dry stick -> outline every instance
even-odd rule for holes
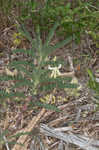
[[[38,123],[42,116],[44,116],[44,115],[46,111],[46,110],[44,107],[39,114],[35,117],[34,117],[28,126],[22,131],[23,133],[30,132],[31,132],[36,125]],[[25,145],[25,141],[27,140],[28,136],[29,135],[23,135],[18,139],[17,143],[19,143],[24,144],[24,147],[21,146],[17,144],[15,144],[14,148],[11,150],[25,150],[27,145],[26,143]],[[53,96],[54,95],[50,94],[49,104],[51,101]]]
[[[46,111],[46,110],[44,107],[39,114],[37,116],[33,117],[32,121],[31,121],[27,127],[25,128],[23,132],[26,133],[27,132],[31,132],[36,125],[40,119],[44,114]],[[17,142],[18,143],[24,144],[28,136],[28,135],[29,134],[25,135],[20,136],[20,137]],[[12,150],[25,150],[25,147],[17,144],[16,143]]]
[[[74,72],[74,70],[72,58],[69,54],[68,56],[68,60],[70,65],[70,70]]]
[[[0,136],[3,137],[4,143],[5,141],[5,146],[7,150],[10,150],[7,139],[5,135],[3,135],[3,131],[0,126]],[[0,150],[2,149],[3,145],[1,143],[0,146]]]
[[[49,110],[44,114],[44,115],[42,119],[40,120],[42,121],[46,119],[48,117],[52,115],[55,111]],[[68,106],[68,104],[63,104],[65,105],[58,106],[59,111],[60,110],[63,110],[67,108]]]
[[[68,116],[69,115],[65,116],[64,116],[52,121],[48,123],[48,127],[49,125],[51,127],[56,125],[60,123],[61,122],[65,122],[63,121],[67,120]]]
[[[95,73],[95,75],[98,79],[99,77],[99,73]]]
[[[58,133],[55,129],[57,128],[51,128],[44,124],[41,124],[40,127],[40,132],[47,136],[53,137],[61,140],[67,143],[73,144],[76,145],[85,150],[99,150],[99,140],[94,139],[89,137],[78,134],[75,134],[71,132],[64,133],[59,131]]]
[[[10,150],[7,140],[5,136],[3,136],[3,137],[5,144],[7,150]]]
[[[73,70],[72,72],[64,73],[62,73],[58,76],[69,77],[74,77],[75,74]]]
[[[70,65],[70,72],[66,73],[67,72],[64,73],[62,73],[58,76],[70,77],[74,77],[75,75],[75,73],[73,65],[72,57],[68,54],[68,61]]]
[[[46,119],[48,117],[52,115],[55,111],[52,111],[50,110],[46,112],[41,120],[42,121]],[[64,104],[60,106],[58,106],[59,111],[60,110],[63,110],[67,108],[68,106],[68,104]],[[72,106],[72,103],[71,104]]]

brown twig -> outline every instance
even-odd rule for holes
[[[22,133],[31,132],[36,125],[39,121],[42,116],[43,116],[46,111],[46,110],[44,107],[39,114],[33,118],[29,124],[25,129],[21,131]],[[26,135],[24,135],[20,136],[20,137],[17,142],[18,143],[24,144],[27,139],[28,135],[27,133]],[[25,147],[17,144],[16,143],[12,150],[25,150]]]
[[[62,73],[58,76],[69,77],[74,77],[75,73],[74,71],[66,73]]]
[[[63,121],[67,120],[68,116],[64,116],[62,117],[61,117],[48,123],[49,126],[51,127],[55,126],[61,122],[65,122]]]
[[[68,54],[68,61],[70,65],[70,72],[61,73],[59,76],[70,77],[74,77],[75,75],[75,73],[73,65],[72,57]]]

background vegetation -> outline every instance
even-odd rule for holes
[[[17,60],[11,60],[9,55],[10,62],[5,66],[6,73],[0,75],[0,82],[2,83],[6,82],[9,83],[7,87],[2,88],[0,92],[0,106],[4,107],[4,109],[8,108],[9,98],[11,102],[14,100],[17,105],[23,105],[26,110],[24,98],[28,97],[32,97],[33,102],[29,101],[29,107],[32,106],[32,107],[36,105],[45,107],[49,109],[53,109],[56,111],[60,111],[56,107],[49,104],[43,106],[40,100],[45,98],[50,99],[47,96],[58,90],[63,90],[67,88],[71,89],[73,88],[77,88],[77,84],[71,82],[73,78],[62,78],[59,76],[60,70],[64,69],[66,63],[61,57],[57,57],[53,54],[56,50],[69,45],[72,49],[72,55],[75,53],[74,49],[73,44],[77,46],[81,43],[83,38],[89,38],[93,41],[95,49],[95,55],[98,56],[99,54],[99,2],[91,0],[90,1],[76,0],[75,1],[65,0],[0,0],[0,25],[1,31],[6,28],[11,28],[9,27],[14,26],[14,32],[16,32],[12,35],[13,43],[11,46],[15,49],[8,54],[15,55],[19,56]],[[99,99],[99,82],[97,82],[91,70],[93,68],[87,68],[86,72],[89,76],[89,80],[87,86],[95,92],[97,99]],[[28,45],[25,49],[21,44],[22,42]],[[57,42],[51,43],[55,38]],[[59,68],[60,64],[62,65],[62,68]],[[88,57],[86,55],[86,59],[89,58],[89,54]],[[47,69],[51,67],[55,69]],[[98,68],[96,72],[99,72]]]

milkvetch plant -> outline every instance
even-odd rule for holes
[[[10,74],[6,74],[2,76],[0,76],[0,81],[14,81],[9,90],[7,93],[5,89],[0,92],[0,102],[3,99],[9,98],[10,99],[17,99],[19,98],[21,100],[28,96],[36,97],[38,95],[46,94],[53,91],[55,89],[74,88],[78,87],[77,86],[77,85],[70,83],[71,79],[71,78],[62,77],[62,78],[58,76],[59,72],[60,67],[61,69],[60,60],[56,59],[58,60],[55,61],[48,58],[52,52],[53,52],[58,48],[60,48],[69,43],[72,41],[72,37],[67,37],[69,38],[64,40],[60,42],[59,42],[52,46],[50,43],[54,35],[54,33],[59,24],[57,21],[50,31],[46,39],[44,45],[40,37],[40,33],[39,26],[37,27],[35,35],[35,37],[33,40],[29,33],[25,28],[23,25],[19,28],[18,28],[21,35],[27,38],[31,45],[31,49],[19,49],[13,50],[13,54],[19,54],[23,53],[26,57],[25,59],[14,60],[10,63],[9,63],[7,67],[9,71],[11,68],[14,68],[14,70],[17,70],[17,74],[12,76],[10,70]],[[20,90],[20,89],[25,88],[28,90],[24,91]],[[57,66],[54,64],[57,64],[58,67],[54,67]],[[48,66],[50,66],[49,68],[48,70]],[[35,62],[36,60],[36,64]]]

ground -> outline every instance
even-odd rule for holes
[[[61,95],[61,99],[66,99],[59,103],[58,101],[57,106],[61,111],[62,112],[57,112],[49,110],[47,110],[39,108],[36,110],[37,106],[33,111],[32,109],[28,110],[29,109],[23,110],[24,102],[22,103],[17,103],[13,101],[8,100],[7,103],[3,103],[0,107],[0,128],[1,132],[7,130],[8,132],[5,137],[11,142],[11,141],[15,142],[13,144],[8,143],[12,150],[18,150],[21,148],[15,145],[18,145],[15,143],[18,139],[18,137],[13,137],[10,141],[9,137],[23,131],[29,131],[33,133],[30,135],[26,135],[27,140],[25,142],[25,149],[29,149],[29,147],[32,147],[31,150],[33,149],[34,134],[36,136],[38,141],[39,141],[38,134],[45,144],[50,149],[54,149],[54,144],[56,143],[56,147],[60,143],[57,143],[57,139],[55,138],[48,138],[50,139],[45,138],[43,134],[41,134],[39,130],[40,126],[40,123],[43,123],[51,127],[72,127],[72,132],[75,134],[79,134],[87,136],[91,138],[98,139],[99,141],[99,110],[95,101],[94,100],[93,96],[94,92],[89,88],[88,89],[87,83],[89,79],[88,74],[86,70],[89,68],[91,68],[95,76],[97,70],[99,70],[99,52],[98,54],[99,49],[97,48],[96,47],[93,41],[90,37],[85,36],[81,38],[81,43],[79,43],[79,46],[74,45],[70,47],[65,47],[61,49],[59,49],[53,54],[51,55],[61,57],[65,60],[68,61],[67,53],[68,55],[69,53],[73,61],[74,70],[75,72],[75,76],[79,83],[82,87],[78,95],[67,95],[62,91],[56,91],[55,96],[57,100],[59,95],[60,97]],[[0,74],[4,73],[5,67],[15,56],[12,53],[13,49],[17,47],[14,43],[13,34],[18,31],[17,30],[15,26],[11,25],[6,27],[5,26],[0,29]],[[25,39],[19,43],[18,47],[25,48],[29,48],[29,44],[27,40]],[[2,82],[0,86],[0,89],[4,88],[4,86],[8,87],[9,83],[6,83]],[[0,150],[2,150],[6,149],[6,147],[2,142]],[[74,148],[76,147],[73,145],[69,145],[70,149],[78,149],[78,147]],[[58,39],[53,39],[52,44],[53,44],[55,40],[58,41],[56,40]],[[25,100],[25,104],[28,104],[27,100]],[[39,120],[36,120],[35,116]],[[68,71],[68,68],[67,70],[64,71]],[[34,122],[33,121],[34,118]]]

